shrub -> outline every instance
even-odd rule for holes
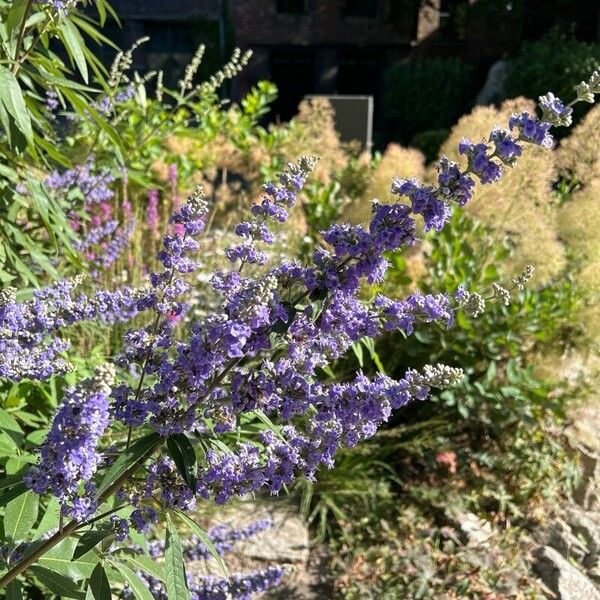
[[[598,150],[600,146],[600,107],[594,106],[574,129],[571,135],[562,140],[556,154],[557,166],[562,177],[575,184],[587,185],[594,180],[600,179],[600,158]]]
[[[579,41],[556,28],[547,33],[540,39],[534,42],[525,42],[517,56],[510,60],[505,92],[510,99],[519,96],[535,99],[551,90],[559,97],[569,96],[574,81],[585,81],[594,70],[600,68],[600,44],[591,44]],[[585,104],[577,108],[585,109]]]
[[[426,130],[448,128],[466,108],[473,89],[472,67],[458,58],[436,58],[434,59],[422,59],[400,64],[389,68],[385,73],[384,116],[389,139],[406,144],[418,133]]]

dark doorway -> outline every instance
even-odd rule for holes
[[[293,49],[272,50],[270,56],[270,70],[271,78],[278,87],[279,95],[273,106],[273,113],[279,120],[288,120],[296,114],[298,105],[304,96],[315,91],[315,54],[312,50],[291,48]]]

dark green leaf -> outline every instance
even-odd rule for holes
[[[27,491],[26,493],[9,502],[6,507],[4,519],[4,528],[6,537],[11,540],[15,541],[24,540],[37,519],[39,496],[31,491]]]
[[[23,596],[22,595],[21,583],[17,580],[13,580],[7,585],[6,592],[6,600],[22,600]]]
[[[66,18],[61,20],[59,26],[60,30],[59,34],[69,53],[72,59],[75,63],[82,76],[83,80],[88,83],[88,73],[87,64],[84,53],[85,43],[79,31],[70,19]]]
[[[129,470],[135,463],[141,459],[154,447],[155,447],[161,438],[159,434],[154,432],[145,436],[136,442],[129,448],[123,452],[115,462],[110,467],[104,477],[98,489],[98,494],[101,494],[121,476]]]
[[[167,449],[169,454],[175,463],[179,472],[190,489],[195,491],[196,485],[196,477],[197,459],[194,448],[188,438],[183,434],[175,434],[167,437]]]
[[[6,27],[8,35],[10,36],[13,30],[18,30],[25,17],[26,10],[28,4],[28,0],[14,0],[8,12],[6,20]]]
[[[100,531],[89,531],[84,533],[80,538],[73,554],[73,559],[75,560],[82,556],[91,550],[108,536],[113,534],[113,531],[109,530],[102,530]]]
[[[225,577],[229,577],[229,572],[223,559],[217,550],[212,541],[205,531],[197,525],[197,523],[190,518],[187,514],[181,511],[177,510],[177,514],[184,522],[197,536],[204,544],[207,548],[212,557],[217,563],[220,569],[223,573]]]
[[[0,507],[5,505],[14,499],[20,496],[28,491],[28,489],[23,482],[21,482],[14,485],[3,490],[0,494]]]
[[[105,571],[101,563],[98,563],[93,571],[89,580],[86,597],[86,600],[111,600],[112,595],[110,585]]]
[[[0,65],[0,100],[5,107],[7,111],[14,119],[18,129],[30,143],[33,141],[33,133],[30,116],[26,106],[22,91],[17,80],[10,70]]]
[[[186,582],[185,567],[183,556],[183,551],[180,537],[171,519],[170,515],[167,515],[167,527],[165,549],[166,590],[169,600],[190,600],[191,598]]]
[[[114,560],[111,560],[111,565],[115,567],[124,578],[137,600],[154,600],[154,598],[148,589],[146,583],[132,570],[128,566]],[[171,600],[170,596],[168,600]]]
[[[21,428],[18,424],[14,417],[4,409],[0,409],[0,429],[4,430],[13,440],[17,446],[21,446],[24,436],[23,432]]]
[[[62,597],[81,599],[85,599],[85,594],[74,581],[64,576],[39,566],[32,566],[30,570],[44,586],[46,586],[49,590]]]

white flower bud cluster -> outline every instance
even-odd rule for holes
[[[600,70],[595,70],[590,77],[588,81],[589,86],[592,93],[596,94],[600,94]]]
[[[182,96],[184,95],[186,90],[192,90],[192,81],[200,66],[205,52],[205,45],[201,44],[196,51],[191,61],[186,67],[183,79],[179,81],[180,92]]]
[[[206,216],[209,211],[208,203],[207,203],[205,194],[204,189],[202,185],[197,185],[194,191],[188,198],[187,203],[193,212],[195,216],[200,217]]]
[[[494,297],[498,299],[501,303],[505,305],[509,305],[511,300],[510,296],[510,292],[505,288],[496,283],[493,283],[492,286]]]
[[[232,316],[241,320],[249,321],[259,312],[273,300],[274,293],[278,286],[278,281],[276,277],[272,275],[268,275],[250,283],[244,292],[246,302],[236,308],[235,312]]]
[[[117,87],[120,83],[126,83],[130,80],[125,73],[133,64],[133,53],[138,47],[151,39],[147,36],[145,36],[137,39],[127,51],[120,51],[116,56],[111,66],[108,82],[108,85],[113,88]]]
[[[427,386],[439,388],[446,388],[457,384],[464,378],[464,369],[452,367],[442,364],[437,364],[435,365],[424,365],[421,375]]]
[[[577,95],[577,100],[589,103],[594,103],[594,93],[589,83],[582,81],[581,83],[575,86],[575,90]]]
[[[162,102],[163,99],[164,89],[163,81],[164,75],[162,70],[159,70],[158,73],[156,82],[155,97],[158,102]]]
[[[441,389],[455,385],[463,379],[464,375],[464,371],[460,368],[456,368],[441,364],[435,365],[425,365],[421,372],[414,370],[410,370],[407,372],[409,384],[408,391],[413,397],[423,399],[429,393],[429,388],[433,387]]]
[[[523,290],[532,277],[535,269],[531,264],[528,264],[523,272],[512,280],[515,287],[520,290]]]
[[[16,288],[10,286],[0,290],[0,307],[6,306],[7,304],[11,304],[15,302],[16,298]]]
[[[114,365],[107,363],[96,368],[93,376],[84,382],[86,384],[86,388],[95,392],[109,394],[116,377],[116,371]]]
[[[229,62],[225,64],[223,68],[216,73],[206,82],[201,83],[197,88],[201,93],[210,94],[214,92],[227,79],[231,79],[240,72],[248,63],[252,55],[252,51],[247,51],[242,54],[240,49],[236,47]]]
[[[485,300],[478,292],[469,292],[464,290],[458,302],[460,308],[470,317],[477,317],[485,311]]]
[[[313,171],[317,163],[320,159],[318,156],[304,155],[298,159],[298,164],[289,162],[286,169],[278,175],[280,183],[285,186],[293,187],[293,179],[299,175],[304,180]]]

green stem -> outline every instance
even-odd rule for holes
[[[26,27],[26,23],[30,13],[33,2],[33,0],[28,0],[20,27],[16,45],[14,59],[14,63],[11,71],[13,75],[16,75],[21,65],[21,61],[19,61],[19,57]]]
[[[75,520],[71,521],[46,541],[30,554],[26,556],[20,561],[0,579],[0,588],[4,588],[13,580],[24,572],[42,556],[65,539],[73,534],[79,529],[87,526],[98,520],[99,517],[82,522]],[[99,505],[113,494],[132,473],[138,468],[139,464],[149,456],[161,445],[163,440],[161,438],[128,469],[107,488],[98,498]]]

